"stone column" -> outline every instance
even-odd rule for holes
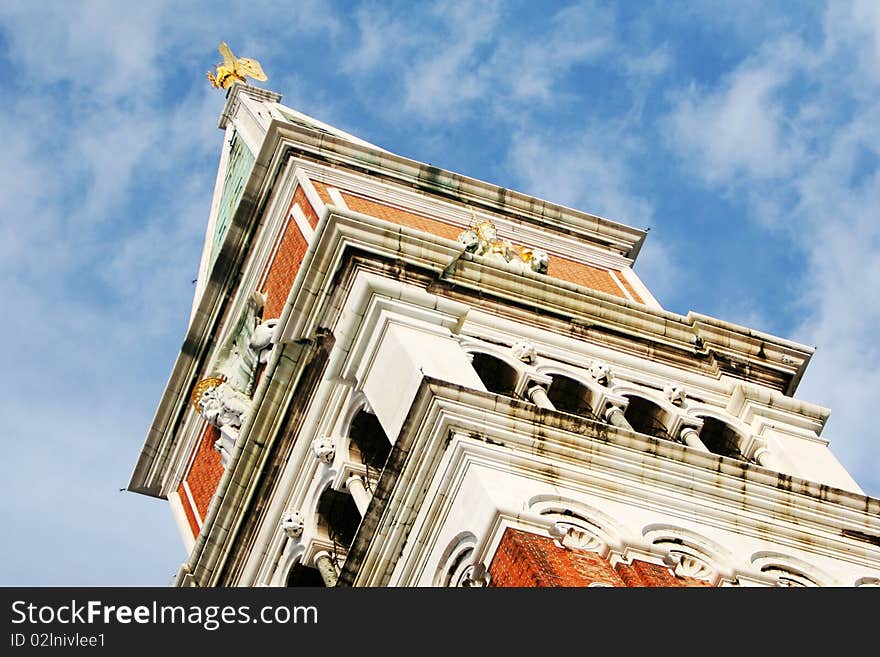
[[[704,452],[710,452],[704,444],[700,438],[697,430],[693,427],[686,426],[681,429],[680,437],[686,445]]]
[[[771,452],[766,446],[760,446],[755,452],[753,458],[756,463],[761,466],[766,468],[775,469]]]
[[[363,479],[358,475],[351,475],[345,482],[346,488],[352,496],[359,511],[361,516],[364,516],[371,500],[371,497],[365,487]]]
[[[337,584],[338,576],[335,566],[329,553],[322,550],[315,555],[315,565],[327,587],[333,587]]]
[[[612,425],[632,431],[634,430],[625,417],[623,412],[618,406],[610,405],[605,412],[604,417]]]
[[[551,410],[555,410],[555,407],[549,398],[545,389],[539,385],[535,385],[528,390],[528,395],[532,402],[541,408]]]

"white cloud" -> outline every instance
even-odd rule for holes
[[[633,194],[630,185],[632,177],[627,164],[628,152],[635,145],[611,126],[587,126],[580,132],[569,134],[538,132],[517,132],[511,139],[507,165],[517,177],[526,192],[561,204],[579,208],[590,208],[591,212],[630,225],[643,228],[651,224],[652,209],[648,201]]]
[[[575,3],[558,11],[526,31],[509,29],[505,17],[505,5],[497,1],[477,4],[448,0],[431,4],[425,12],[396,13],[380,7],[361,8],[356,14],[357,46],[345,55],[344,69],[350,76],[380,75],[385,79],[379,94],[375,94],[375,83],[360,85],[367,95],[380,96],[383,101],[373,106],[392,117],[404,113],[432,121],[455,121],[471,113],[490,109],[496,118],[514,118],[530,103],[548,105],[559,100],[560,83],[576,65],[594,60],[614,45],[614,13],[592,2]],[[390,101],[399,95],[400,103]]]
[[[787,174],[804,156],[798,133],[791,129],[781,96],[793,73],[795,62],[807,54],[796,43],[782,40],[768,49],[772,54],[741,65],[716,89],[706,91],[692,85],[678,96],[668,123],[670,144],[693,163],[693,169],[709,183],[729,183],[741,178],[765,179]]]
[[[880,385],[880,352],[875,345],[880,316],[880,182],[880,106],[873,95],[864,93],[877,74],[855,75],[849,64],[874,62],[878,35],[876,3],[847,5],[835,2],[826,15],[821,42],[808,45],[793,34],[781,34],[763,45],[758,54],[740,63],[716,88],[689,88],[679,94],[668,123],[671,129],[670,144],[697,175],[708,184],[747,199],[752,219],[787,234],[793,247],[804,254],[805,273],[797,291],[802,320],[793,337],[818,347],[797,396],[833,408],[825,436],[853,476],[875,496],[880,489],[880,448],[871,438],[876,432],[876,407]]]

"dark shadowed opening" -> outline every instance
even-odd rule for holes
[[[351,443],[356,447],[362,462],[369,467],[378,470],[383,468],[391,449],[391,444],[376,416],[361,409],[352,421],[349,435]]]
[[[475,353],[473,357],[473,366],[483,383],[490,392],[507,396],[514,396],[517,374],[515,369],[503,361],[487,354],[481,353]]]
[[[591,417],[595,417],[587,401],[589,390],[585,385],[571,378],[561,375],[554,375],[551,384],[548,389],[547,394],[556,409],[561,411]]]
[[[662,420],[663,412],[659,406],[650,400],[634,395],[628,395],[629,403],[623,415],[636,432],[663,439],[670,439],[666,426]]]
[[[286,586],[291,587],[324,587],[325,583],[319,572],[316,568],[305,566],[298,561],[291,569],[288,576]]]
[[[331,540],[347,549],[352,542],[359,526],[361,518],[360,513],[353,498],[350,494],[328,488],[321,496],[318,503],[319,527],[325,529]]]
[[[739,448],[740,442],[740,436],[730,425],[720,420],[714,418],[706,417],[700,434],[700,438],[708,450],[715,454],[743,460],[743,456]]]

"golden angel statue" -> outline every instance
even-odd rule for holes
[[[216,75],[209,71],[207,77],[215,88],[227,89],[237,82],[246,83],[246,76],[265,82],[267,78],[258,61],[248,58],[236,58],[226,43],[222,42],[218,49],[222,56],[224,61],[216,65]]]

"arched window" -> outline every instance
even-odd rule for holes
[[[507,396],[515,396],[515,389],[517,378],[517,371],[511,366],[500,359],[485,353],[478,352],[473,355],[472,365],[483,383],[490,392]]]
[[[391,444],[376,416],[361,409],[352,420],[349,431],[350,445],[349,449],[354,457],[360,457],[361,462],[369,468],[379,470],[383,468],[391,450]],[[358,451],[355,455],[353,447]]]
[[[547,393],[548,397],[556,409],[564,412],[591,417],[595,417],[588,403],[589,395],[589,388],[575,379],[561,375],[554,375]]]
[[[286,582],[286,587],[326,587],[325,583],[319,572],[316,568],[306,566],[298,561],[290,570]]]
[[[707,449],[714,454],[742,460],[744,457],[740,449],[741,437],[730,425],[720,420],[705,416],[703,426],[700,432],[699,437]]]
[[[471,561],[477,541],[475,535],[470,532],[462,532],[454,538],[442,555],[434,582],[436,586],[451,587],[464,586],[472,565]]]
[[[776,577],[776,585],[780,587],[814,587],[818,586],[817,582],[803,573],[793,569],[783,566],[770,565],[762,567],[761,571],[769,575]]]
[[[627,395],[629,402],[624,414],[626,419],[636,432],[663,439],[670,439],[667,429],[663,421],[664,412],[659,405],[645,398],[635,395]]]
[[[352,496],[348,493],[337,491],[328,487],[319,498],[317,511],[319,520],[318,528],[324,530],[332,541],[346,549],[350,546],[354,538],[361,520],[361,515]]]

